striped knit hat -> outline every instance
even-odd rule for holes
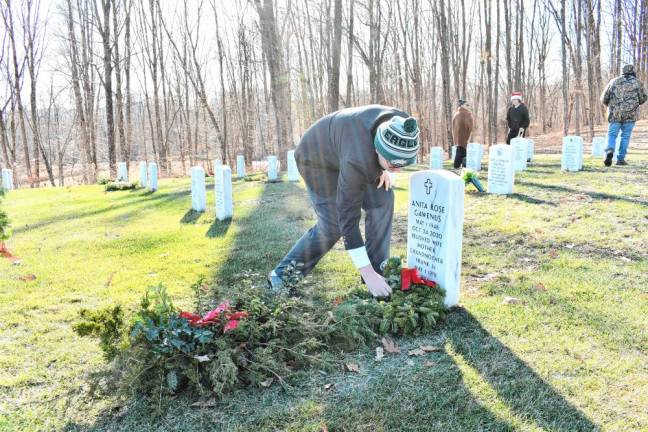
[[[417,121],[412,117],[405,118],[400,116],[395,116],[379,125],[374,140],[374,145],[378,153],[386,159],[393,167],[402,167],[414,163],[420,146],[419,135],[419,130]]]

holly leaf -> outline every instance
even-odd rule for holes
[[[375,360],[378,362],[382,361],[382,360],[384,356],[384,351],[382,347],[376,347],[376,351]]]
[[[357,364],[353,363],[347,363],[349,364],[345,364],[346,369],[348,372],[352,372],[359,373],[360,371],[359,367]]]
[[[400,353],[400,349],[398,347],[392,339],[388,337],[383,337],[382,340],[382,344],[384,348],[385,351],[389,353]]]

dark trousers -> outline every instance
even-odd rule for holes
[[[323,197],[316,194],[309,187],[308,192],[310,200],[317,217],[317,223],[302,236],[278,265],[274,269],[278,276],[282,276],[285,268],[293,262],[304,264],[301,271],[304,276],[308,275],[320,260],[335,244],[341,237],[338,221],[338,215],[335,195],[328,197]],[[365,245],[372,267],[381,274],[380,264],[389,257],[394,205],[394,195],[393,190],[386,191],[382,188],[377,190],[375,186],[368,185],[363,200],[362,208],[365,214]]]

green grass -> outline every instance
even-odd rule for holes
[[[141,400],[124,400],[115,396],[102,374],[107,370],[95,340],[76,337],[71,328],[80,309],[115,303],[135,306],[147,286],[164,283],[180,307],[191,308],[191,284],[204,275],[211,285],[233,290],[264,283],[264,275],[314,220],[302,184],[235,181],[235,216],[231,222],[215,222],[212,193],[208,193],[208,213],[190,213],[189,179],[163,180],[154,195],[142,191],[105,193],[102,186],[10,191],[5,204],[15,232],[8,245],[23,261],[18,267],[0,260],[0,430],[143,430],[257,430],[320,431],[325,424],[332,431],[507,431],[648,431],[648,176],[648,155],[634,156],[630,167],[604,169],[599,160],[587,160],[583,173],[560,173],[558,155],[539,156],[529,170],[516,176],[515,194],[507,197],[466,193],[461,307],[454,310],[436,332],[420,338],[398,340],[403,352],[376,363],[370,350],[341,355],[341,359],[360,364],[360,373],[311,374],[303,384],[291,389],[241,390],[209,408],[192,407],[196,395],[180,395],[160,418]],[[339,242],[306,282],[306,290],[332,299],[357,285],[359,279]],[[399,175],[392,255],[405,252],[408,171]],[[439,345],[443,350],[411,359],[405,351],[423,344]],[[518,297],[524,304],[503,305],[504,296]],[[33,273],[34,281],[20,280]]]

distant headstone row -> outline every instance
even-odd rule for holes
[[[13,171],[10,169],[2,169],[2,178],[1,187],[7,191],[12,190],[14,189],[13,176]]]

